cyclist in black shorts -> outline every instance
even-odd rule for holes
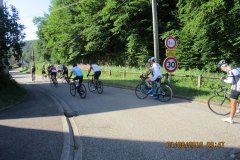
[[[222,119],[224,121],[229,123],[233,123],[233,119],[236,112],[236,107],[237,103],[240,93],[240,68],[234,67],[229,66],[227,62],[225,60],[221,60],[218,64],[218,68],[220,68],[222,72],[223,71],[227,73],[227,78],[220,77],[222,78],[220,79],[227,83],[229,83],[233,86],[231,86],[230,101],[230,116],[231,117]]]
[[[72,74],[75,74],[76,77],[73,78],[74,82],[75,80],[79,80],[79,87],[83,80],[83,73],[81,69],[76,65],[78,64],[73,64],[73,67],[69,77],[71,78]]]
[[[44,64],[42,67],[42,77],[45,78],[46,78],[46,69]]]
[[[87,76],[89,76],[89,74],[91,71],[92,69],[94,73],[94,84],[96,87],[96,82],[98,81],[101,74],[101,72],[100,67],[96,64],[92,62],[90,62],[90,68],[89,68]]]
[[[62,76],[63,78],[68,77],[68,69],[63,63],[62,68]]]
[[[32,82],[33,81],[35,81],[35,73],[36,67],[35,69],[35,65],[34,63],[31,69]]]

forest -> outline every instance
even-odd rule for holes
[[[37,34],[39,38],[35,46],[37,55],[39,59],[53,63],[65,63],[70,64],[74,62],[81,62],[86,63],[90,60],[94,60],[98,63],[125,66],[138,67],[144,64],[149,56],[154,56],[153,36],[152,5],[151,0],[52,0],[50,8],[50,13],[46,14],[42,17],[35,17],[33,21],[38,28]],[[240,0],[179,0],[157,0],[157,5],[158,26],[159,38],[160,62],[164,61],[166,48],[164,44],[165,38],[171,35],[177,39],[177,58],[181,67],[186,67],[210,70],[215,70],[218,60],[225,59],[232,64],[236,65],[240,65],[240,11]]]

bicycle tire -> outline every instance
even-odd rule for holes
[[[171,87],[165,84],[163,84],[157,89],[157,93],[158,99],[159,101],[164,102],[170,101],[172,99],[172,95],[173,93]]]
[[[147,92],[148,92],[148,88],[144,82],[139,84],[135,87],[135,96],[136,94],[137,98],[142,99],[144,99],[148,97]]]
[[[53,81],[50,77],[50,86],[53,87],[54,86]]]
[[[103,83],[100,81],[98,81],[97,84],[97,92],[100,94],[104,93],[103,92]]]
[[[79,88],[78,92],[81,98],[84,99],[86,98],[87,91],[85,85],[83,84],[82,83],[79,87]]]
[[[92,92],[96,89],[95,88],[94,84],[92,80],[89,80],[88,83],[88,88],[90,92]]]
[[[77,95],[76,94],[76,84],[74,83],[70,83],[69,87],[70,89],[70,94],[73,96]]]
[[[53,83],[54,85],[54,87],[58,87],[58,82],[56,78]]]
[[[225,116],[229,114],[230,113],[229,109],[230,110],[229,108],[230,104],[230,99],[228,97],[224,96],[221,96],[215,95],[211,97],[208,100],[208,106],[211,111],[216,114],[219,115]]]

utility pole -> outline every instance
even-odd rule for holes
[[[157,63],[159,63],[159,44],[158,29],[157,14],[157,5],[156,0],[152,0],[152,9],[153,25],[153,31],[154,47],[154,56],[156,59]]]

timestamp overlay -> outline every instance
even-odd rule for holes
[[[201,141],[167,141],[165,144],[167,148],[180,148],[178,149],[190,148],[194,149],[194,148],[198,149],[196,148],[205,148],[209,149],[218,148],[224,148],[225,142],[223,141],[205,141],[207,142]]]

